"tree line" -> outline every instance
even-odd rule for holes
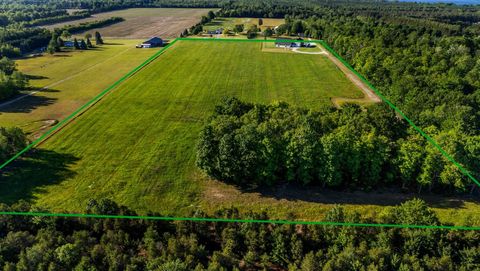
[[[318,0],[301,6],[290,4],[275,5],[266,1],[262,2],[244,1],[231,3],[223,7],[217,16],[260,17],[285,17],[285,23],[276,29],[276,35],[301,35],[316,39],[323,39],[415,123],[430,135],[478,179],[478,163],[480,155],[477,141],[480,134],[480,66],[478,60],[480,50],[478,6],[432,5],[422,5],[402,3],[384,4],[373,3],[368,1],[360,2],[343,1],[335,2]],[[403,154],[403,159],[414,165],[423,165],[423,159],[433,161],[430,166],[420,168],[426,172],[421,174],[419,168],[413,169],[400,168],[401,172],[400,176],[411,178],[410,182],[420,182],[428,186],[438,184],[452,184],[460,190],[468,189],[465,185],[466,181],[459,181],[457,168],[445,161],[438,151],[430,149],[431,145],[417,144],[419,140],[414,138],[414,133],[410,133],[412,142],[410,147],[407,142],[398,148],[398,155]]]
[[[107,19],[92,21],[94,22],[86,22],[75,25],[69,25],[53,30],[55,31],[57,35],[64,31],[67,31],[73,34],[74,33],[82,32],[88,30],[96,28],[99,28],[125,21],[126,20],[120,17],[112,17]]]
[[[340,109],[325,107],[316,111],[291,106],[283,102],[267,105],[247,103],[234,98],[228,98],[218,105],[201,133],[197,149],[197,165],[213,178],[246,187],[253,185],[273,185],[286,182],[349,189],[371,189],[383,186],[396,186],[408,191],[466,192],[475,189],[476,185],[454,166],[437,148],[430,144],[416,131],[398,118],[392,109],[383,104],[372,105],[363,110],[359,105],[347,104]],[[478,178],[480,171],[479,163],[480,139],[478,135],[464,136],[449,132],[442,132],[431,126],[427,131],[457,159]]]
[[[33,20],[27,23],[30,26],[39,26],[57,23],[81,19],[90,17],[91,13],[87,11],[78,11],[71,14],[70,15],[66,10],[64,14],[53,17],[46,17]]]
[[[6,57],[0,58],[0,101],[11,97],[19,94],[19,91],[26,88],[28,84],[28,80],[27,76],[17,70],[17,67],[15,62],[11,60]],[[1,153],[0,156],[4,156]]]
[[[216,271],[231,270],[291,270],[296,271],[341,270],[474,270],[480,263],[479,231],[452,231],[433,229],[411,229],[371,227],[347,227],[312,225],[295,225],[180,221],[176,222],[148,220],[51,217],[25,217],[0,215],[0,269],[7,271],[14,270],[174,270]],[[387,223],[440,225],[437,216],[420,200],[415,199],[385,210],[378,221]],[[87,214],[133,215],[137,213],[106,199],[90,201],[85,209]],[[338,205],[326,212],[325,221],[360,223],[374,221],[362,219],[358,213],[349,211]],[[264,213],[241,213],[235,208],[217,210],[214,217],[234,219],[242,218],[267,220],[268,216]],[[1,211],[40,211],[24,202],[20,202],[11,206],[0,204]],[[203,212],[195,212],[190,215],[197,218],[207,217]]]

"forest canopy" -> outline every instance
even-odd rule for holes
[[[213,178],[243,186],[264,184],[271,185],[286,182],[358,189],[370,189],[381,186],[398,186],[405,190],[420,191],[425,188],[429,191],[455,191],[464,192],[476,186],[433,146],[397,116],[392,109],[383,104],[372,105],[363,110],[359,105],[347,104],[340,109],[332,108],[324,108],[317,111],[294,107],[282,102],[268,105],[246,103],[234,98],[227,98],[222,104],[218,105],[201,134],[197,149],[197,165]],[[458,160],[463,161],[471,172],[480,172],[477,164],[468,161],[477,161],[478,157],[480,136],[467,136],[461,137],[452,131],[441,132],[431,126],[428,130],[438,142],[449,144],[443,144]]]
[[[154,220],[47,217],[30,217],[0,216],[0,267],[4,270],[169,270],[186,271],[219,270],[279,270],[310,271],[325,270],[471,270],[480,264],[480,248],[478,242],[480,231],[453,231],[434,229],[411,229],[372,227],[344,227],[313,225],[292,225],[245,223],[227,223],[179,221],[175,222]],[[414,199],[401,205],[385,209],[378,222],[402,224],[440,225],[435,214],[423,201]],[[85,211],[89,214],[127,215],[136,216],[135,212],[108,199],[90,200]],[[372,221],[361,218],[359,214],[336,205],[326,212],[325,221],[360,223],[371,223]],[[241,213],[235,208],[219,209],[214,215],[218,218],[235,219],[242,218],[267,220],[268,216],[263,213]],[[0,211],[38,211],[24,201],[12,206],[0,205]],[[201,212],[191,213],[191,217],[202,218],[209,217]]]

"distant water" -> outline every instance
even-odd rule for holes
[[[480,0],[398,0],[401,2],[413,2],[432,3],[452,3],[460,5],[469,5],[467,4],[474,5],[480,5]]]

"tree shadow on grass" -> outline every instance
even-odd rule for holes
[[[279,200],[300,201],[328,204],[343,204],[366,205],[391,206],[400,204],[411,199],[416,198],[422,199],[432,207],[437,208],[455,208],[453,209],[465,208],[465,203],[470,202],[480,204],[480,199],[479,195],[470,195],[466,194],[456,195],[445,195],[429,193],[406,193],[397,188],[383,188],[372,191],[345,191],[329,189],[316,186],[304,186],[292,184],[283,184],[270,187],[242,188],[236,187],[245,193],[258,193],[261,197],[272,198]]]
[[[26,77],[30,80],[35,80],[48,79],[48,77],[39,75],[31,75],[27,74]]]
[[[58,99],[37,95],[31,95],[29,96],[24,98],[19,101],[0,107],[0,113],[28,113],[39,107],[43,106],[47,106],[52,104]]]
[[[210,22],[207,24],[205,25],[208,26],[222,26],[223,22],[219,21],[214,21]]]
[[[44,92],[48,92],[53,93],[60,92],[60,90],[53,89],[42,87],[37,87],[31,86],[26,90],[33,91]]]
[[[63,154],[48,150],[36,149],[29,152],[26,156],[15,161],[0,172],[0,203],[10,204],[22,200],[30,202],[35,199],[34,194],[42,192],[46,186],[57,184],[68,178],[73,177],[76,173],[69,169],[69,166],[80,160],[71,154]]]
[[[110,42],[106,42],[102,45],[124,45],[124,43]]]
[[[97,47],[92,47],[87,50],[91,51],[102,51],[107,50],[103,47],[95,46]]]

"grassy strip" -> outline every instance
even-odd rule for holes
[[[269,224],[301,225],[341,226],[342,227],[366,227],[389,228],[418,229],[429,229],[452,230],[480,230],[480,227],[453,226],[443,225],[426,225],[404,224],[391,224],[369,223],[355,223],[343,222],[321,221],[303,221],[281,220],[268,220],[246,219],[207,218],[191,217],[175,217],[153,216],[141,216],[119,215],[80,214],[51,213],[31,212],[0,212],[0,215],[45,217],[89,218],[102,219],[111,219],[150,220],[173,221],[211,222],[230,223],[246,223]]]
[[[210,219],[205,219],[202,221],[225,222],[244,222],[273,223],[296,224],[309,224],[326,225],[349,226],[360,226],[383,227],[395,227],[424,228],[434,228],[455,229],[476,230],[480,229],[479,227],[449,226],[421,225],[409,225],[387,224],[373,224],[351,223],[327,222],[304,222],[280,220],[265,220],[261,221],[249,220],[229,220],[212,218]],[[334,55],[342,61],[347,67],[353,71],[366,83],[375,90],[376,93],[393,108],[399,113],[401,112],[386,99],[364,78],[353,70],[353,68],[335,53]],[[132,75],[144,66],[144,65],[139,68],[135,69],[105,91],[107,92],[124,80]],[[174,220],[182,220],[201,221],[197,218],[189,218],[161,217],[157,219]],[[221,41],[247,41],[266,42],[265,40],[249,40],[227,39]],[[201,39],[195,39],[189,38],[184,40],[220,41],[221,40]],[[165,48],[151,58],[146,62],[149,62],[159,55]],[[75,112],[80,111],[91,105],[90,103]],[[333,53],[334,51],[325,44],[323,44],[327,49]],[[101,218],[101,216],[92,215],[92,217]],[[149,217],[137,217],[140,219],[146,219]],[[432,140],[436,145],[434,145],[441,149],[441,147]],[[421,133],[424,137],[427,136],[423,131]],[[59,214],[51,214],[48,216],[54,216]],[[268,42],[276,42],[275,40],[267,41]],[[116,217],[119,218],[129,218],[127,217]],[[415,125],[409,121],[410,125]],[[444,150],[442,154],[447,154]],[[403,113],[401,114],[408,120]],[[421,131],[418,127],[417,131]],[[3,164],[0,168],[4,168]],[[10,215],[14,215],[13,213],[9,213]],[[102,95],[98,100],[104,96]],[[293,40],[287,40],[291,42]],[[40,213],[34,213],[38,215]],[[65,216],[69,216],[67,213]],[[75,216],[73,213],[71,216]],[[102,217],[107,218],[109,217]]]

